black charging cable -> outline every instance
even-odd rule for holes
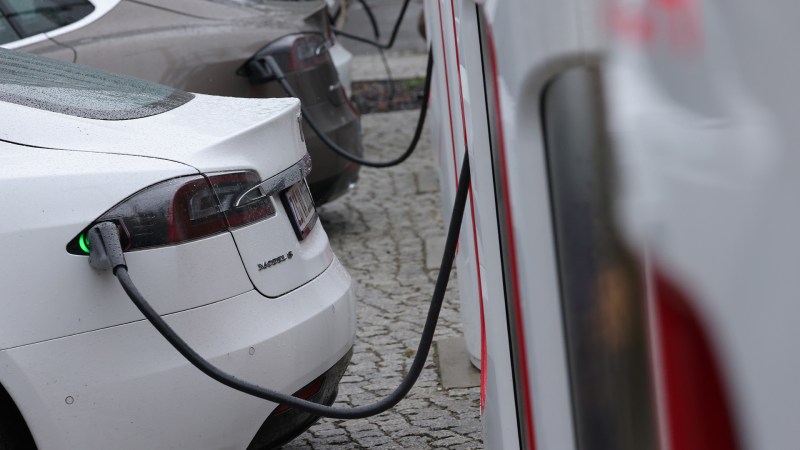
[[[382,44],[376,40],[373,40],[349,33],[336,28],[331,28],[334,34],[348,38],[377,47],[381,49],[389,49],[393,46],[399,31],[400,26],[410,1],[411,0],[404,0],[402,7],[394,26],[389,40],[386,44]]]
[[[394,166],[404,162],[414,152],[420,139],[426,118],[432,74],[433,60],[432,51],[429,50],[422,104],[418,120],[413,137],[407,149],[397,158],[387,161],[370,161],[352,153],[336,144],[316,123],[302,103],[301,108],[302,115],[311,128],[330,149],[344,158],[361,165],[370,167],[383,168]],[[289,83],[279,65],[272,56],[266,56],[263,60],[269,73],[277,80],[289,96],[298,98],[297,94]]]
[[[370,22],[376,42],[380,37],[380,30],[375,16],[371,8],[367,3],[366,0],[357,0],[362,6]]]
[[[208,376],[229,387],[256,397],[290,406],[317,416],[341,419],[355,419],[373,416],[390,409],[406,396],[417,380],[425,364],[433,339],[436,326],[443,302],[456,252],[459,234],[470,184],[470,172],[468,156],[465,152],[441,264],[422,334],[415,357],[408,372],[396,389],[386,397],[371,405],[349,408],[342,408],[323,405],[288,395],[244,381],[217,368],[192,349],[160,316],[140,293],[131,279],[122,249],[117,225],[112,222],[102,222],[92,227],[88,233],[90,247],[89,262],[93,268],[101,270],[112,270],[126,293],[145,317],[168,342],[193,365]]]

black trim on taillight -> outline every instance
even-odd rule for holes
[[[208,237],[225,232],[230,229],[253,223],[275,215],[275,206],[269,194],[264,194],[260,188],[252,189],[262,183],[257,173],[251,170],[179,177],[157,183],[141,190],[119,203],[85,228],[66,245],[68,253],[86,256],[90,251],[86,234],[95,223],[110,221],[117,225],[123,240],[123,249],[127,251],[177,244]]]
[[[122,241],[122,246],[125,251],[171,245],[207,237],[269,218],[276,214],[273,196],[304,180],[311,170],[312,164],[310,155],[306,153],[299,161],[274,176],[262,181],[257,173],[251,170],[212,173],[205,175],[193,175],[174,178],[157,183],[143,189],[125,199],[87,226],[66,245],[67,252],[77,255],[88,255],[90,251],[87,236],[88,230],[98,222],[116,222]]]

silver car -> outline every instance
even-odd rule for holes
[[[263,75],[263,57],[272,56],[279,62],[302,102],[318,124],[338,145],[361,154],[359,113],[350,101],[338,74],[337,65],[349,81],[349,53],[337,44],[330,29],[327,9],[323,2],[221,0],[0,0],[0,45],[65,61],[75,62],[160,83],[186,91],[225,96],[259,98],[287,96],[279,85]],[[357,182],[359,167],[332,153],[308,127],[304,125],[306,143],[314,163],[314,169],[308,178],[316,204],[328,202],[343,194]]]

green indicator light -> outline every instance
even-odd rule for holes
[[[90,252],[89,245],[84,233],[83,233],[79,236],[79,240],[78,243],[80,247],[85,253],[89,254]]]

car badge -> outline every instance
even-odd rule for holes
[[[273,267],[276,265],[293,258],[293,254],[290,250],[288,253],[264,262],[263,264],[258,264],[259,271]]]

